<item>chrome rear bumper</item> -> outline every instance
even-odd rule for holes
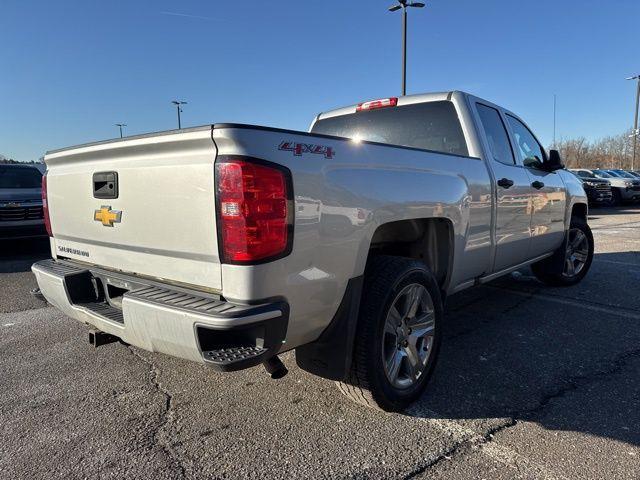
[[[152,352],[159,352],[209,365],[224,371],[238,370],[259,364],[278,353],[286,336],[289,309],[286,302],[279,301],[257,305],[240,305],[227,302],[218,296],[177,287],[67,261],[46,260],[35,263],[32,267],[40,289],[46,300],[70,317],[117,337],[127,343]]]

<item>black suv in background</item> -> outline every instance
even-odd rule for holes
[[[38,168],[30,165],[0,164],[0,239],[12,239],[45,236],[47,235],[44,222],[41,190],[42,186],[42,174]]]
[[[570,170],[582,183],[588,198],[589,206],[600,205],[607,205],[611,204],[613,200],[611,183],[606,179],[596,177],[596,175],[586,170],[578,170],[576,171]]]

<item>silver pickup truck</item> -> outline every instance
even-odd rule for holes
[[[593,257],[593,238],[587,223],[587,198],[579,180],[564,169],[557,151],[546,152],[520,117],[494,104],[459,91],[373,100],[317,115],[309,133],[238,124],[218,124],[89,144],[50,152],[46,155],[45,208],[53,258],[32,266],[45,299],[71,317],[91,326],[90,338],[95,345],[117,340],[145,349],[204,363],[224,372],[263,364],[275,378],[287,372],[276,355],[294,349],[299,367],[337,383],[344,394],[361,403],[386,410],[402,409],[421,394],[434,368],[439,349],[445,297],[530,264],[538,279],[553,286],[574,285],[586,275]]]

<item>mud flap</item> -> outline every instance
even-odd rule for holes
[[[539,262],[540,264],[544,265],[548,273],[561,275],[563,273],[564,265],[565,258],[568,239],[568,231],[566,231],[563,242],[559,248],[553,253],[553,255]]]
[[[308,372],[330,380],[343,380],[350,369],[361,295],[364,276],[359,276],[349,280],[343,299],[334,317],[329,325],[316,341],[296,348],[296,362],[299,367]]]

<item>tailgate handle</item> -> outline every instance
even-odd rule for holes
[[[117,172],[97,172],[93,174],[93,194],[94,198],[103,199],[114,199],[118,198],[118,176]]]

